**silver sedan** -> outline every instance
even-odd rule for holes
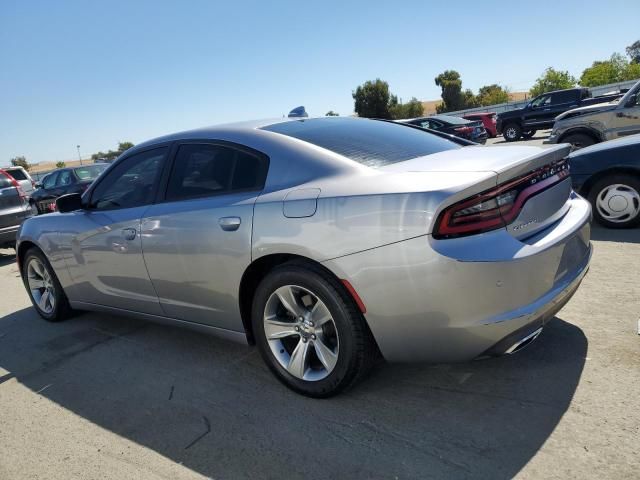
[[[339,118],[291,119],[225,125],[166,136],[133,147],[105,171],[82,196],[74,194],[57,199],[58,213],[26,220],[18,235],[18,260],[24,283],[38,313],[49,322],[63,320],[73,309],[101,311],[186,326],[257,346],[270,370],[289,387],[308,396],[328,397],[356,383],[381,357],[389,361],[462,361],[516,352],[538,336],[546,322],[571,298],[587,270],[591,256],[589,204],[572,191],[567,163],[568,145],[549,148],[465,146],[414,127],[373,120]]]

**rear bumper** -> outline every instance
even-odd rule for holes
[[[500,351],[506,344],[539,329],[571,298],[587,271],[591,257],[590,230],[591,211],[587,201],[576,195],[569,200],[570,209],[564,217],[528,243],[514,238],[504,229],[460,239],[436,240],[428,235],[324,262],[338,277],[348,279],[362,300],[367,310],[365,317],[383,355],[389,361],[423,361],[438,362],[467,361],[481,356],[505,353],[509,346]]]

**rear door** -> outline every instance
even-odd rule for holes
[[[268,158],[259,153],[231,143],[181,143],[177,148],[164,199],[151,207],[142,221],[142,246],[148,271],[164,312],[171,317],[237,331],[242,331],[238,297],[240,281],[245,270],[251,262],[251,240],[254,204],[264,185],[268,166]]]

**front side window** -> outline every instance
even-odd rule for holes
[[[532,102],[532,106],[535,107],[541,107],[550,104],[551,99],[551,95],[544,95],[537,98]]]
[[[202,197],[243,190],[259,190],[263,188],[267,168],[266,159],[227,146],[208,144],[186,144],[179,147],[170,177],[166,196],[168,200],[173,200]]]
[[[56,183],[57,179],[59,175],[59,172],[55,172],[45,177],[43,181],[43,188],[46,189],[50,189],[54,187]]]
[[[96,187],[91,196],[90,209],[103,210],[125,208],[131,208],[151,204],[153,201],[168,148],[161,147],[130,156],[110,171]]]

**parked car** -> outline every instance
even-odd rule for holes
[[[464,115],[463,114],[463,118],[468,120],[475,121],[481,121],[487,133],[490,138],[494,138],[497,136],[496,123],[496,112],[481,112],[479,113],[475,112]]]
[[[399,122],[441,132],[455,135],[461,138],[482,144],[486,143],[487,137],[487,133],[481,121],[470,121],[459,117],[443,115],[434,115],[436,116],[418,118],[405,120],[399,120]]]
[[[11,175],[20,185],[28,199],[36,188],[36,183],[29,174],[23,167],[17,166],[13,166],[4,168],[5,172]]]
[[[58,169],[43,177],[42,181],[38,184],[39,188],[32,193],[30,200],[30,204],[35,214],[41,214],[55,211],[55,200],[60,196],[71,193],[83,193],[88,187],[108,166],[107,164],[93,164],[91,165]]]
[[[610,228],[630,228],[640,224],[640,134],[605,142],[575,151],[570,155],[571,175],[574,190],[578,192],[591,203],[594,217],[598,223]]]
[[[0,168],[0,248],[14,247],[16,243],[16,235],[20,225],[23,221],[31,216],[31,212],[26,194],[17,180],[4,170]]]
[[[571,143],[575,150],[608,140],[640,133],[640,80],[619,100],[570,110],[560,115],[556,119],[549,139],[544,143]]]
[[[572,296],[590,265],[590,208],[588,202],[572,192],[565,158],[570,146],[539,147],[467,148],[417,128],[362,118],[326,117],[239,123],[175,134],[140,144],[126,152],[83,193],[58,197],[58,213],[30,218],[20,229],[17,257],[24,284],[38,313],[46,320],[61,321],[73,309],[108,312],[192,327],[255,345],[276,377],[295,391],[324,398],[348,387],[364,376],[380,356],[389,361],[460,361],[515,352],[536,338],[545,324]]]
[[[505,140],[509,142],[518,140],[522,138],[531,138],[539,130],[552,128],[556,117],[570,109],[619,99],[623,95],[619,93],[591,98],[591,94],[588,88],[573,88],[545,93],[536,97],[523,108],[509,111],[498,114],[496,126],[498,134],[502,134]]]

